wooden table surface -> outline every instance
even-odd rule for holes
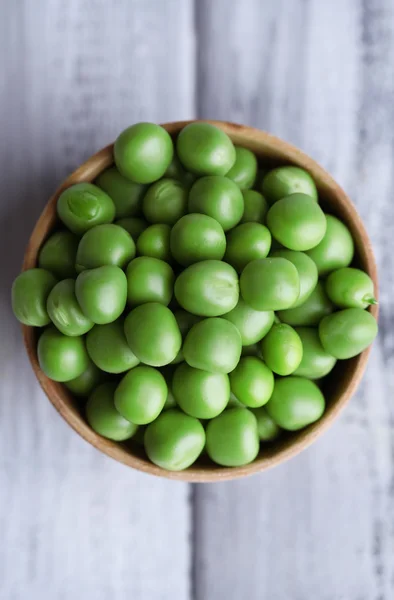
[[[0,294],[0,596],[1,600],[283,600],[392,600],[394,596],[394,284],[394,2],[390,0],[0,0],[0,206],[1,212]],[[380,332],[361,388],[339,420],[315,445],[293,460],[269,472],[238,482],[194,486],[161,480],[132,471],[102,455],[75,435],[55,412],[38,387],[25,355],[19,327],[12,317],[9,299],[11,282],[19,270],[24,247],[35,220],[56,184],[85,158],[110,141],[126,126],[142,119],[160,122],[197,117],[237,121],[268,130],[300,146],[328,169],[352,197],[365,222],[374,245],[380,273]]]

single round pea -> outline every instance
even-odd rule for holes
[[[94,431],[102,436],[115,441],[123,441],[129,439],[136,433],[138,426],[130,422],[120,415],[114,405],[114,395],[116,387],[116,383],[104,383],[95,389],[88,399],[86,407],[86,413],[87,421]]]
[[[263,358],[268,367],[275,373],[282,376],[289,375],[294,372],[301,363],[303,352],[303,348],[301,340],[299,336],[293,328],[289,325],[281,323],[282,324],[274,324],[269,332],[264,338],[261,343],[262,352]]]
[[[223,257],[226,249],[226,238],[222,226],[213,218],[207,215],[194,213],[183,216],[172,228],[170,240],[171,252],[177,262],[185,267],[197,262],[211,259],[220,261]]]
[[[115,206],[112,200],[108,194],[94,184],[83,182],[71,186],[62,192],[59,197],[57,203],[57,210],[60,220],[74,233],[80,235],[84,233],[89,229],[98,225],[113,222],[115,215]]]
[[[220,316],[232,310],[238,302],[239,296],[239,285],[237,273],[229,264],[216,260],[206,260],[194,264],[188,267],[180,274],[176,280],[174,290],[175,296],[181,307],[190,312],[197,315],[210,317]]]
[[[323,348],[330,354],[338,359],[349,359],[359,354],[371,344],[377,335],[378,327],[375,318],[368,312],[359,308],[349,308],[337,312],[322,319],[319,325],[319,335]]]
[[[323,395],[316,383],[308,379],[300,377],[291,376],[277,379],[276,379],[273,393],[270,400],[266,406],[266,411],[276,424],[288,431],[295,431],[303,428],[319,419],[323,415],[325,408],[325,400]]]
[[[148,303],[137,307],[131,311],[125,320],[125,333],[127,341],[131,349],[140,361],[148,365],[158,367],[166,365],[172,362],[177,355],[181,347],[182,339],[180,331],[175,318],[171,310],[159,303]]]
[[[140,214],[142,207],[142,200],[147,188],[146,186],[132,181],[121,175],[116,167],[110,167],[101,173],[95,181],[95,184],[106,192],[110,196],[114,203],[115,207],[115,217],[119,219],[126,217],[132,217]]]
[[[179,181],[174,179],[164,178],[150,186],[143,199],[143,212],[146,219],[152,223],[161,223],[170,225],[174,225],[187,211],[188,193],[187,188]]]
[[[325,291],[323,284],[319,280],[315,288],[303,304],[295,308],[291,308],[286,310],[282,310],[277,313],[280,320],[285,323],[295,326],[314,326],[318,324],[322,318],[333,312],[334,308]]]
[[[169,262],[170,262],[172,258],[170,248],[170,241],[171,229],[169,225],[163,224],[153,224],[143,231],[139,237],[137,243],[137,251],[140,256],[146,256]]]
[[[173,271],[169,264],[161,260],[155,258],[143,256],[135,259],[128,265],[126,273],[127,275],[127,295],[128,303],[133,306],[151,302],[159,302],[167,306],[171,299],[173,292],[175,276]]]
[[[291,307],[298,299],[300,287],[298,272],[295,266],[289,260],[282,258],[264,258],[250,262],[244,269],[240,278],[240,288],[242,296],[246,303],[256,310],[266,311],[269,310],[279,310]]]
[[[172,139],[166,130],[161,126],[151,123],[138,123],[123,131],[116,140],[114,146],[114,159],[117,167],[123,176],[137,183],[144,184],[151,183],[161,178],[164,174],[172,160],[174,151]]]
[[[257,174],[257,159],[253,152],[246,148],[235,146],[236,157],[234,165],[231,168],[226,175],[230,179],[236,183],[241,190],[249,189],[254,185]]]
[[[219,222],[225,232],[238,224],[242,217],[244,210],[244,204],[242,192],[234,182],[223,176],[212,176],[201,177],[193,185],[189,194],[189,198],[188,209],[190,213],[201,213],[210,216]]]
[[[228,320],[234,324],[240,333],[243,346],[248,346],[254,344],[262,339],[268,332],[271,328],[274,322],[274,311],[257,311],[252,308],[241,298],[240,298],[235,308],[231,311],[222,316],[224,319]]]
[[[174,396],[177,403],[185,413],[197,418],[206,419],[210,419],[215,417],[221,413],[226,407],[230,396],[230,383],[227,375],[222,373],[214,373],[194,368],[184,363],[177,367],[172,382]]]
[[[41,268],[33,268],[25,271],[18,275],[14,281],[12,287],[12,307],[15,317],[22,323],[30,326],[41,327],[50,323],[50,318],[47,311],[47,299],[51,290],[56,285],[57,281],[53,274],[46,270]]]
[[[304,251],[316,247],[321,241],[325,235],[327,224],[325,215],[316,201],[308,195],[296,193],[283,198],[277,201],[269,210],[267,214],[267,224],[274,238],[284,246],[292,250]]]
[[[267,227],[258,223],[244,223],[237,226],[227,234],[227,243],[226,252],[224,256],[224,260],[235,268],[239,273],[252,261],[257,259],[264,258],[268,255],[271,245],[271,235]]]
[[[127,297],[127,281],[126,276],[122,270],[116,266],[109,265],[94,269],[86,270],[79,274],[76,281],[75,290],[76,296],[84,314],[92,321],[96,324],[105,324],[114,321],[121,315],[125,308]]]
[[[227,320],[219,318],[207,318],[193,325],[186,337],[183,346],[183,353],[185,361],[191,366],[195,368],[211,372],[224,373],[228,373],[234,369],[238,363],[241,355],[242,345],[240,333],[233,323]]]
[[[199,175],[226,175],[234,164],[236,159],[236,153],[235,148],[230,138],[220,129],[208,123],[196,122],[185,126],[179,134],[177,140],[177,152],[180,160],[186,169]]]
[[[105,374],[96,367],[93,362],[89,362],[88,366],[81,375],[69,381],[65,382],[65,386],[74,396],[81,397],[88,397],[98,385],[104,382]]]
[[[240,223],[255,222],[264,223],[268,209],[268,204],[266,200],[262,194],[254,190],[243,190],[244,207],[244,211]]]
[[[182,309],[178,309],[173,312],[182,336],[182,340],[184,341],[187,334],[190,330],[192,326],[200,321],[201,319],[200,317],[186,311]],[[181,348],[178,353],[176,357],[172,362],[174,364],[178,364],[184,360],[183,349]]]
[[[130,217],[128,218],[123,218],[116,221],[115,224],[120,226],[124,228],[132,237],[135,243],[138,241],[139,237],[144,230],[149,226],[148,222],[141,218],[137,217]]]
[[[279,436],[281,431],[279,426],[272,419],[267,412],[265,407],[260,407],[255,409],[250,409],[250,413],[251,411],[257,419],[257,423],[258,433],[260,441],[266,442],[270,442],[276,440]]]
[[[274,377],[272,371],[258,358],[254,356],[241,357],[238,366],[229,374],[231,389],[238,400],[248,407],[256,408],[265,405],[271,397],[274,385]]]
[[[157,419],[147,427],[144,438],[144,442],[145,450],[150,460],[155,464],[167,470],[174,471],[179,471],[187,468],[195,462],[203,450],[205,443],[205,433],[204,428],[198,419],[185,414],[176,409],[171,409],[161,413]]]
[[[77,300],[75,292],[75,281],[72,279],[66,279],[56,284],[51,291],[48,297],[47,304],[47,310],[52,322],[61,333],[68,336],[78,336],[83,335],[93,328],[94,324],[83,312]]]
[[[318,201],[318,194],[316,186],[311,176],[304,170],[295,166],[282,166],[269,171],[265,176],[263,180],[261,189],[270,204],[272,204],[281,199],[292,194],[299,193],[305,194]]]
[[[303,252],[284,249],[282,250],[276,250],[269,255],[271,256],[284,258],[290,261],[297,269],[300,281],[300,293],[297,301],[293,304],[292,308],[299,306],[305,302],[315,288],[318,280],[318,274],[316,265],[310,257]]]
[[[301,362],[298,367],[294,372],[294,375],[305,377],[309,379],[320,379],[329,373],[333,368],[336,363],[336,359],[325,351],[321,343],[317,329],[308,327],[297,327],[296,331],[301,340],[303,348],[303,354]]]
[[[79,242],[79,237],[68,231],[58,231],[49,237],[42,247],[39,253],[38,260],[39,267],[50,271],[53,275],[59,279],[64,279],[76,276],[75,266],[77,250]]]
[[[348,266],[352,262],[354,254],[354,242],[351,233],[344,223],[332,215],[326,215],[327,228],[325,234],[320,243],[310,250],[307,253],[314,262],[318,268],[319,276],[324,276],[337,269]]]
[[[123,227],[113,224],[103,224],[95,227],[89,230],[84,234],[79,243],[76,259],[76,271],[80,272],[86,269],[91,269],[107,265],[114,265],[124,269],[129,261],[133,259],[136,253],[135,243],[129,233]]]
[[[116,374],[121,373],[133,368],[140,362],[128,345],[124,331],[124,319],[121,318],[113,322],[103,325],[95,325],[92,330],[88,333],[86,340],[86,345],[88,353],[91,359],[96,366],[103,371]]]
[[[335,305],[341,308],[366,308],[370,305],[377,304],[377,300],[374,297],[374,285],[372,279],[363,271],[354,268],[344,267],[333,272],[326,278],[325,288],[328,296]]]
[[[64,382],[74,379],[82,374],[87,368],[90,361],[85,346],[83,337],[73,337],[65,336],[53,327],[48,327],[39,338],[37,350],[39,365],[46,376],[55,381]]]
[[[161,373],[155,368],[148,366],[139,366],[132,369],[124,376],[116,389],[114,397],[115,407],[122,416],[128,420],[139,425],[148,424],[156,419],[164,407],[168,393],[166,381]]]
[[[245,465],[253,461],[259,453],[259,440],[256,417],[249,410],[242,408],[231,408],[226,410],[220,415],[208,422],[206,433],[206,447],[209,457],[216,463],[222,466],[229,467],[233,467]]]

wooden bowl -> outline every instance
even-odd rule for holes
[[[39,367],[36,350],[36,329],[23,325],[24,340],[28,355],[40,385],[54,406],[72,428],[91,444],[116,460],[134,468],[154,475],[191,482],[208,482],[229,480],[253,474],[272,467],[298,454],[320,436],[337,417],[355,391],[360,381],[368,359],[369,348],[352,360],[340,361],[328,379],[324,390],[327,402],[326,412],[320,420],[297,433],[286,434],[277,442],[262,448],[256,460],[249,465],[235,468],[222,468],[203,458],[187,470],[179,472],[169,472],[153,464],[147,459],[141,446],[132,441],[121,444],[103,438],[92,430],[84,419],[81,402],[75,399],[63,385],[48,379]],[[295,147],[267,133],[245,126],[224,122],[210,121],[227,133],[234,142],[252,150],[263,164],[274,165],[290,163],[306,169],[314,178],[323,207],[330,212],[339,216],[348,226],[354,237],[356,249],[356,263],[372,277],[377,291],[377,272],[371,244],[357,211],[345,193],[326,171],[313,160]],[[64,189],[75,183],[94,180],[98,174],[113,163],[112,144],[91,157],[64,181],[49,201],[39,219],[31,236],[26,252],[23,266],[24,270],[36,266],[38,251],[57,223],[56,206],[58,197]],[[188,122],[176,122],[163,125],[171,135],[175,136]],[[373,305],[369,310],[377,318],[378,307]]]

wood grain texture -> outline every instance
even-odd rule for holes
[[[187,485],[161,481],[125,468],[105,457],[76,436],[55,412],[36,383],[25,354],[20,329],[12,317],[9,300],[10,283],[20,269],[24,248],[34,223],[51,193],[66,173],[114,137],[126,125],[142,119],[160,121],[194,116],[193,10],[191,0],[160,2],[153,0],[37,0],[1,0],[0,5],[0,160],[1,260],[0,359],[2,375],[0,387],[0,596],[1,600],[69,600],[73,598],[101,600],[189,598],[189,557],[190,510]]]

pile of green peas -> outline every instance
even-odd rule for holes
[[[250,150],[235,146],[225,132],[208,123],[197,122],[186,125],[174,141],[163,127],[150,123],[139,123],[123,131],[114,143],[114,165],[101,173],[93,183],[77,183],[61,193],[56,207],[61,226],[46,240],[39,253],[37,267],[21,273],[13,283],[12,300],[15,316],[26,325],[43,328],[37,350],[40,367],[49,378],[64,383],[74,396],[87,398],[85,412],[88,423],[100,435],[119,442],[135,436],[152,462],[167,470],[181,470],[191,466],[204,451],[218,465],[229,467],[245,465],[256,459],[261,444],[273,442],[285,431],[296,431],[318,420],[325,411],[325,400],[320,384],[339,360],[346,360],[362,352],[378,334],[376,321],[366,308],[375,302],[373,283],[366,273],[352,266],[355,245],[348,227],[335,216],[322,211],[313,177],[296,165],[264,169]]]

